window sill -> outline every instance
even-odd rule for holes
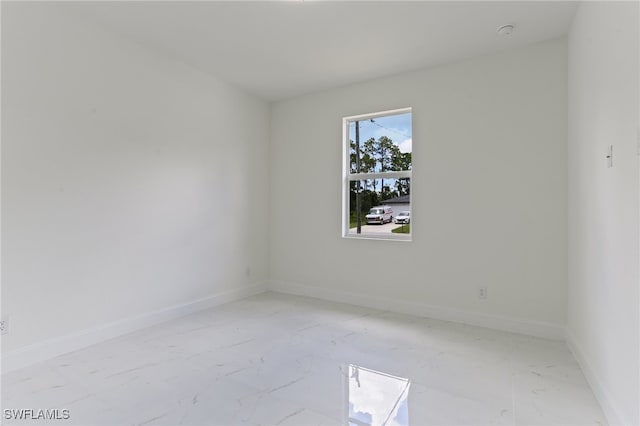
[[[368,240],[391,241],[412,242],[412,234],[387,234],[365,233],[360,234],[346,234],[341,237],[345,239]]]

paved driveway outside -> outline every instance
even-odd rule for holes
[[[372,234],[375,233],[391,233],[391,230],[402,225],[391,222],[383,225],[376,224],[368,225],[362,225],[361,229],[362,233]],[[351,228],[351,230],[354,234],[356,228]]]

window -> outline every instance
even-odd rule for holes
[[[403,240],[411,240],[411,184],[412,162],[412,114],[410,108],[343,118],[343,143],[343,237]]]

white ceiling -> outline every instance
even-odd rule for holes
[[[202,70],[217,76],[267,100],[276,100],[489,53],[562,36],[567,33],[578,3],[559,1],[509,1],[487,2],[482,1],[368,2],[289,1],[285,2],[131,2],[80,2],[67,5],[140,42],[174,56]],[[509,37],[500,37],[495,30],[505,23],[513,23],[517,30]]]

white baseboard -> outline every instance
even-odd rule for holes
[[[279,281],[269,281],[268,289],[275,292],[311,297],[325,300],[350,304],[377,309],[447,321],[457,322],[477,326],[556,340],[564,340],[564,326],[555,324],[536,321],[523,320],[468,311],[413,302],[379,298],[369,295],[357,294],[330,289],[309,286]]]
[[[613,398],[591,366],[592,365],[588,360],[588,358],[572,332],[567,328],[565,331],[565,337],[567,345],[580,366],[590,386],[604,413],[609,425],[632,425],[633,423],[625,419],[620,410],[617,408]]]
[[[71,334],[54,338],[8,352],[1,357],[2,374],[11,371],[67,353],[113,338],[138,330],[219,305],[264,292],[268,289],[265,283],[258,283],[253,285],[216,294],[207,297],[139,315]]]

